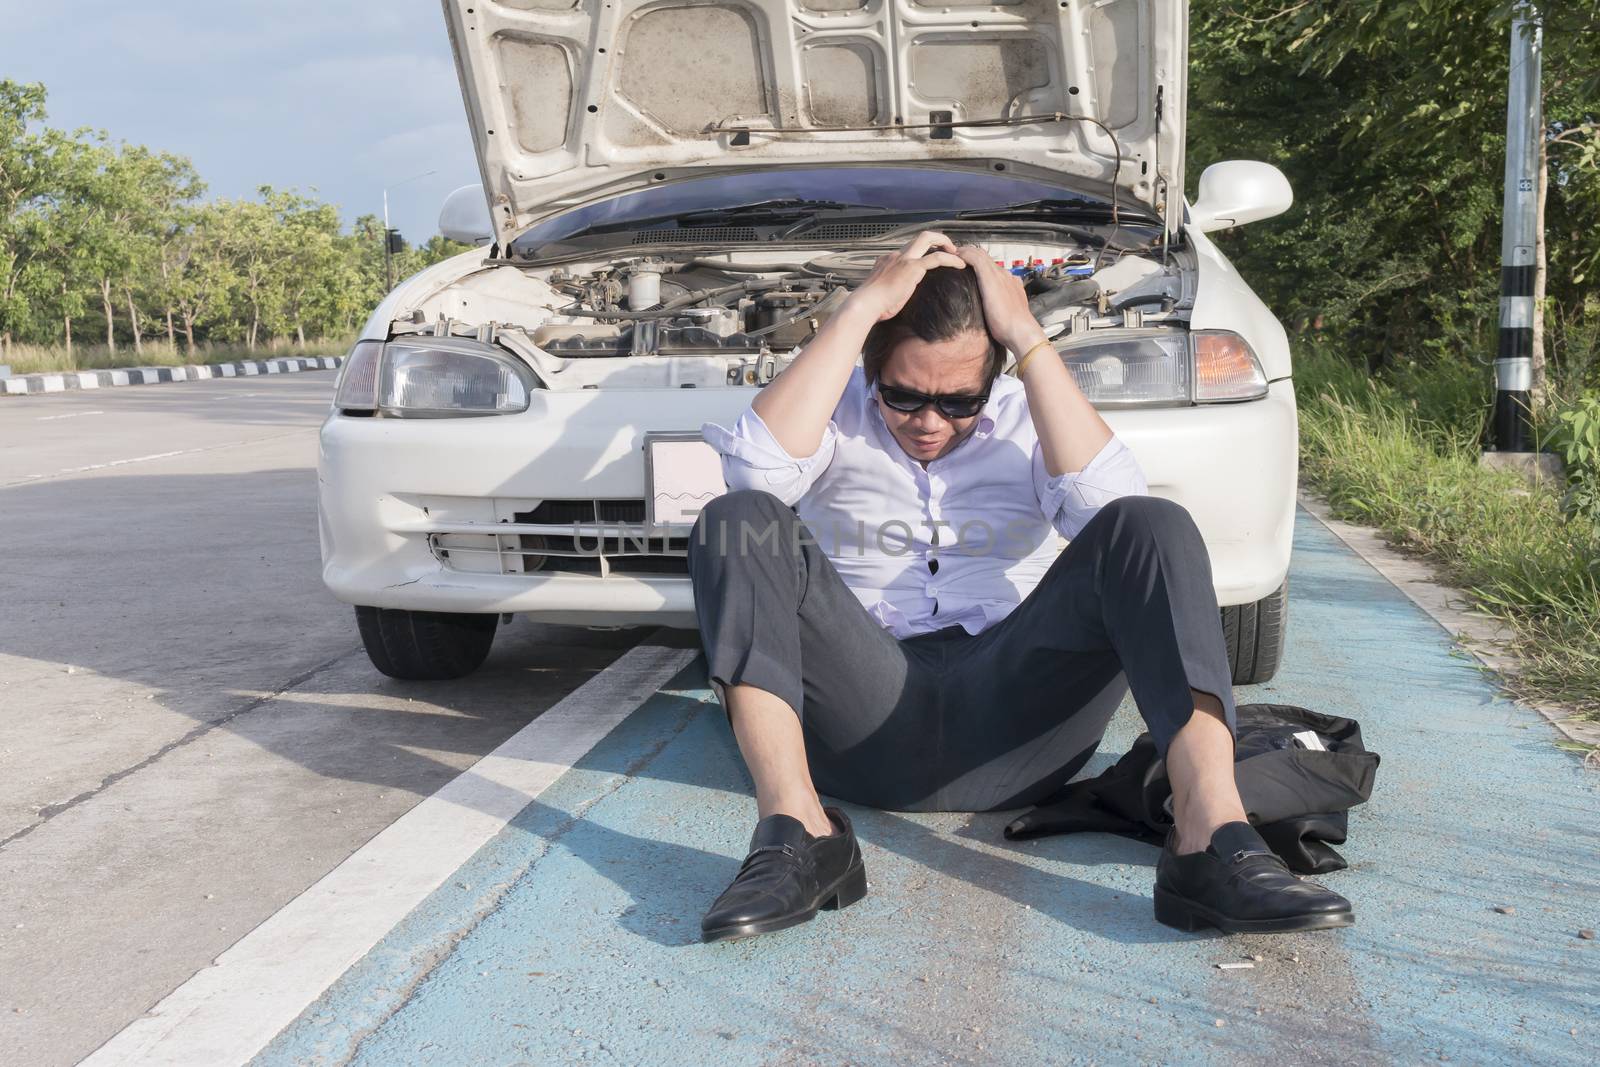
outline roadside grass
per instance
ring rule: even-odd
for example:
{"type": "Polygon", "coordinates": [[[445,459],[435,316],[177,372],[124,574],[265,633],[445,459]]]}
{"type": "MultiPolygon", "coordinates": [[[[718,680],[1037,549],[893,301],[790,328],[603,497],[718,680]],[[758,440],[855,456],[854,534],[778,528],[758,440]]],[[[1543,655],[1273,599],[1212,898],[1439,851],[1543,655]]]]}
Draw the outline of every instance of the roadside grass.
{"type": "Polygon", "coordinates": [[[1470,366],[1436,365],[1376,381],[1326,346],[1311,343],[1297,351],[1296,382],[1300,416],[1302,482],[1326,498],[1338,517],[1377,527],[1396,546],[1421,553],[1440,565],[1450,581],[1465,590],[1476,608],[1504,622],[1511,635],[1510,649],[1524,667],[1504,683],[1512,693],[1536,701],[1566,705],[1584,718],[1600,720],[1600,522],[1592,515],[1565,507],[1559,490],[1529,486],[1516,474],[1479,467],[1479,432],[1490,394],[1488,371],[1476,376],[1470,366]]]}
{"type": "Polygon", "coordinates": [[[10,365],[13,375],[150,366],[171,366],[307,356],[344,355],[353,341],[353,337],[310,341],[305,346],[281,342],[258,344],[254,351],[239,343],[200,342],[192,354],[182,344],[172,345],[164,339],[145,341],[139,353],[129,344],[122,344],[113,352],[103,345],[74,345],[70,352],[62,345],[11,344],[0,358],[0,365],[10,365]]]}

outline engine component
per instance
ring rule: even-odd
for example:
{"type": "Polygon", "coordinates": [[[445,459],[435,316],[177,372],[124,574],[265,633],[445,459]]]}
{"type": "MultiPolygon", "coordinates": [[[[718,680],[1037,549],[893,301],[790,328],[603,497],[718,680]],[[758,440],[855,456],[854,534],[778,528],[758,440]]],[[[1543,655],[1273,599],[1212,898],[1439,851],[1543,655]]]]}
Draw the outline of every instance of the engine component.
{"type": "Polygon", "coordinates": [[[805,272],[817,275],[831,275],[853,288],[864,282],[876,264],[879,254],[870,252],[849,252],[824,255],[808,261],[804,266],[805,272]]]}
{"type": "Polygon", "coordinates": [[[537,328],[532,335],[533,343],[539,347],[553,350],[553,346],[572,339],[583,341],[594,340],[615,343],[620,337],[621,329],[617,324],[586,323],[546,324],[537,328]]]}
{"type": "Polygon", "coordinates": [[[753,333],[764,338],[775,348],[789,348],[804,342],[815,329],[807,312],[818,305],[822,299],[822,294],[815,291],[779,290],[758,295],[755,304],[755,324],[753,333]]]}
{"type": "Polygon", "coordinates": [[[789,360],[765,351],[759,355],[743,358],[735,365],[729,366],[726,372],[726,383],[730,385],[765,385],[775,379],[778,373],[788,365],[789,360]]]}
{"type": "Polygon", "coordinates": [[[1123,310],[1154,305],[1158,307],[1170,306],[1179,300],[1181,293],[1181,280],[1176,274],[1163,273],[1149,275],[1110,295],[1109,305],[1112,310],[1123,310]]]}
{"type": "Polygon", "coordinates": [[[1043,318],[1060,309],[1086,304],[1095,300],[1100,292],[1099,284],[1091,278],[1080,278],[1061,275],[1038,275],[1027,283],[1029,309],[1036,318],[1043,318]]]}
{"type": "Polygon", "coordinates": [[[583,300],[588,306],[600,311],[614,311],[619,308],[624,292],[622,282],[614,275],[607,274],[594,277],[583,287],[583,300]]]}
{"type": "Polygon", "coordinates": [[[1099,286],[1102,292],[1109,296],[1113,307],[1118,306],[1116,298],[1121,294],[1134,290],[1152,280],[1166,277],[1167,273],[1159,262],[1138,255],[1126,255],[1094,274],[1093,279],[1099,286]]]}
{"type": "Polygon", "coordinates": [[[683,315],[691,323],[719,337],[726,338],[740,332],[740,315],[737,309],[723,306],[716,307],[684,308],[683,315]]]}
{"type": "Polygon", "coordinates": [[[1072,276],[1072,264],[1055,266],[1030,278],[1027,284],[1030,311],[1041,320],[1052,315],[1059,319],[1063,310],[1096,304],[1101,314],[1137,307],[1175,303],[1179,300],[1181,281],[1176,273],[1166,271],[1157,261],[1129,254],[1087,278],[1072,276]]]}
{"type": "Polygon", "coordinates": [[[661,303],[661,272],[657,270],[635,269],[628,276],[627,301],[629,310],[636,311],[648,310],[655,307],[661,303]]]}

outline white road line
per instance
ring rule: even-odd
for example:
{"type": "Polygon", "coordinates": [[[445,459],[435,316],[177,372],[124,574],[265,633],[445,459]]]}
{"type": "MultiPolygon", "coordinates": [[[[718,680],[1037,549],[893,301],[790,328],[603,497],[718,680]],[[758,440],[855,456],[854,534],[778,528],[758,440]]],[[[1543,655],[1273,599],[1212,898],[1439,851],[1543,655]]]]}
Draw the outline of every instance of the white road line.
{"type": "Polygon", "coordinates": [[[37,481],[149,461],[251,444],[257,444],[303,434],[305,429],[262,437],[128,458],[64,469],[49,473],[28,475],[10,482],[0,483],[0,488],[12,487],[37,481]]]}
{"type": "Polygon", "coordinates": [[[79,1067],[109,1067],[113,1065],[219,1067],[246,1063],[511,820],[693,657],[694,651],[646,645],[635,647],[390,826],[83,1061],[79,1067]]]}
{"type": "Polygon", "coordinates": [[[85,416],[102,415],[106,413],[103,411],[96,410],[92,411],[74,412],[62,414],[36,417],[36,421],[51,421],[85,416]]]}

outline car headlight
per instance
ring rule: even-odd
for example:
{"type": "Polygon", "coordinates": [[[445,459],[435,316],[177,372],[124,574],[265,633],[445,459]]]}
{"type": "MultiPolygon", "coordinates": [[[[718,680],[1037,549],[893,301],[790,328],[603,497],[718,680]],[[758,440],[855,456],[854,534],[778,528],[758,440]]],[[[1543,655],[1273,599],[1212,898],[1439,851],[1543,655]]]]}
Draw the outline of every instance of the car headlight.
{"type": "Polygon", "coordinates": [[[387,342],[363,341],[356,345],[347,359],[336,394],[335,407],[348,412],[373,412],[381,416],[431,418],[494,415],[526,411],[534,383],[530,371],[513,358],[479,342],[462,339],[418,337],[387,342]]]}
{"type": "Polygon", "coordinates": [[[1258,359],[1241,336],[1227,331],[1125,330],[1110,338],[1089,337],[1062,347],[1060,355],[1080,388],[1092,403],[1105,407],[1166,406],[1254,399],[1267,394],[1267,384],[1258,359]]]}
{"type": "Polygon", "coordinates": [[[1186,405],[1191,401],[1189,356],[1186,335],[1179,331],[1152,331],[1137,333],[1120,331],[1117,337],[1104,339],[1090,338],[1062,349],[1061,355],[1079,387],[1093,404],[1108,406],[1136,405],[1141,406],[1186,405]]]}

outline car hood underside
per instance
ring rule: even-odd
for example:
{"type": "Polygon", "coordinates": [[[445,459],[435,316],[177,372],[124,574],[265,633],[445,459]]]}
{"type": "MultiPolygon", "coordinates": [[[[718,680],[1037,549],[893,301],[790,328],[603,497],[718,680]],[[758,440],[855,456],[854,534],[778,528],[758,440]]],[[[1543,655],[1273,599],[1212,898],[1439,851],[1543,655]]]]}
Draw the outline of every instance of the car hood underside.
{"type": "Polygon", "coordinates": [[[1176,227],[1181,211],[1188,5],[1180,0],[938,0],[445,0],[445,9],[496,234],[503,239],[554,213],[600,198],[683,178],[756,167],[904,163],[995,170],[1052,181],[1145,207],[1176,227]]]}

